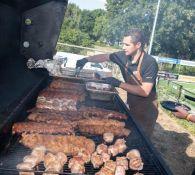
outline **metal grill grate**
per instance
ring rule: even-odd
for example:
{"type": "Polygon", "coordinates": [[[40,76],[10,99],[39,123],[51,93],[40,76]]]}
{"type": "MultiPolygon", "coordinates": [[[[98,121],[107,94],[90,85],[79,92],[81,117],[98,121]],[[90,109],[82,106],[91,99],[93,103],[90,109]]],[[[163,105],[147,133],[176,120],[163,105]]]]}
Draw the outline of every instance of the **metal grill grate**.
{"type": "MultiPolygon", "coordinates": [[[[87,100],[87,105],[90,105],[99,107],[103,107],[109,109],[117,110],[123,113],[125,113],[129,116],[126,122],[126,126],[132,131],[130,135],[125,139],[127,144],[128,148],[125,153],[117,155],[120,156],[125,155],[131,149],[137,149],[140,151],[144,164],[144,168],[139,172],[145,175],[161,175],[172,174],[169,169],[161,159],[158,154],[154,149],[152,145],[138,128],[130,116],[127,109],[125,105],[118,96],[116,96],[113,103],[104,102],[96,101],[90,102],[90,100],[87,100]]],[[[16,167],[17,164],[22,162],[24,156],[30,154],[31,150],[26,148],[17,141],[15,144],[12,144],[8,151],[0,154],[0,175],[13,175],[18,174],[16,167]]],[[[85,165],[86,170],[86,174],[91,175],[95,174],[100,169],[94,169],[91,163],[85,165]]],[[[45,169],[42,161],[35,169],[35,175],[38,175],[43,173],[45,169]]],[[[93,139],[97,145],[102,143],[102,137],[90,135],[85,135],[89,138],[93,139]]],[[[63,174],[71,174],[67,164],[64,164],[63,174]]],[[[136,173],[136,171],[127,170],[126,174],[130,175],[136,173]]]]}

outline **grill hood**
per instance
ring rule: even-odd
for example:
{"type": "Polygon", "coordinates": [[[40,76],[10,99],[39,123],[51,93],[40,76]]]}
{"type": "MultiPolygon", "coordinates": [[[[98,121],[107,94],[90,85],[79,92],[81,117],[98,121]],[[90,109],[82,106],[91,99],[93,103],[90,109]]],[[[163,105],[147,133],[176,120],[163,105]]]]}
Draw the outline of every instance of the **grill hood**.
{"type": "Polygon", "coordinates": [[[37,94],[46,84],[48,73],[43,70],[29,70],[26,65],[28,59],[33,58],[34,60],[45,59],[51,59],[53,55],[56,46],[64,16],[65,10],[67,6],[68,0],[39,0],[41,1],[33,0],[1,0],[0,3],[0,133],[5,133],[0,135],[0,140],[5,135],[13,122],[18,118],[22,119],[23,114],[26,109],[33,101],[33,97],[36,98],[37,94]]]}

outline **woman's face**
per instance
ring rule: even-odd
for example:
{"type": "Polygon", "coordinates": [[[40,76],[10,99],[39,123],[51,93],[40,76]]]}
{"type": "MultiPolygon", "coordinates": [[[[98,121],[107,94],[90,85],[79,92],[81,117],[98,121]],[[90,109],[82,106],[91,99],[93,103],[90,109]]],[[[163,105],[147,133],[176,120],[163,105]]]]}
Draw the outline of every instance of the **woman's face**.
{"type": "Polygon", "coordinates": [[[123,39],[123,50],[124,50],[126,55],[129,56],[127,55],[133,56],[141,46],[141,43],[140,42],[136,43],[133,42],[131,36],[125,36],[123,39]]]}

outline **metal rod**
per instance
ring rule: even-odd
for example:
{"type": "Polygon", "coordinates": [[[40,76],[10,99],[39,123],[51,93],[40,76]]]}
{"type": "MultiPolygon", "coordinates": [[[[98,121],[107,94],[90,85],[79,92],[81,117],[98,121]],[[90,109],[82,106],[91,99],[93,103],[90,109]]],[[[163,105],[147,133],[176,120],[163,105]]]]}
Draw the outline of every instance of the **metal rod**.
{"type": "Polygon", "coordinates": [[[154,21],[153,26],[151,37],[149,47],[148,54],[151,54],[152,47],[154,35],[155,30],[158,16],[160,4],[161,0],[158,0],[157,9],[156,8],[156,13],[154,21]]]}

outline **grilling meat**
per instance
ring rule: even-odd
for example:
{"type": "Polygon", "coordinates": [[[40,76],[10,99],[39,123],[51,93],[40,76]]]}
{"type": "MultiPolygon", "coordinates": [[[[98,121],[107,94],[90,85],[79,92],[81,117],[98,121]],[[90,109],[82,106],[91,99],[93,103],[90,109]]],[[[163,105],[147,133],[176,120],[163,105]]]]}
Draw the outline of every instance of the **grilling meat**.
{"type": "Polygon", "coordinates": [[[133,149],[129,151],[126,155],[126,156],[129,160],[133,158],[140,157],[141,157],[139,150],[135,149],[133,149]]]}
{"type": "Polygon", "coordinates": [[[113,126],[107,127],[100,125],[95,125],[97,126],[91,125],[80,125],[78,126],[80,131],[84,133],[89,133],[95,135],[101,135],[106,132],[110,132],[109,131],[113,133],[116,136],[128,136],[130,132],[131,131],[122,127],[115,127],[113,126]]]}
{"type": "Polygon", "coordinates": [[[53,153],[63,152],[64,154],[69,155],[78,155],[81,149],[82,150],[88,151],[90,154],[94,152],[95,148],[95,144],[94,141],[83,136],[70,136],[58,135],[54,135],[34,134],[27,134],[23,133],[22,136],[21,140],[20,142],[24,145],[30,148],[33,148],[39,145],[41,145],[45,146],[47,150],[53,153]]]}
{"type": "Polygon", "coordinates": [[[125,145],[126,141],[123,139],[117,139],[114,145],[118,147],[118,153],[123,153],[127,148],[126,143],[125,145]]]}
{"type": "Polygon", "coordinates": [[[100,169],[101,170],[94,175],[114,175],[115,174],[116,166],[116,162],[115,162],[111,160],[110,160],[106,162],[105,162],[104,166],[100,169]]]}
{"type": "Polygon", "coordinates": [[[110,145],[108,148],[108,153],[113,156],[115,156],[119,153],[118,148],[116,145],[110,145]]]}
{"type": "Polygon", "coordinates": [[[143,168],[143,164],[140,153],[137,149],[133,149],[129,151],[126,156],[129,160],[129,168],[133,170],[142,170],[143,168]]]}
{"type": "Polygon", "coordinates": [[[51,124],[49,125],[45,123],[29,122],[21,122],[19,123],[15,123],[12,128],[12,132],[13,134],[18,133],[24,133],[22,132],[31,133],[37,133],[54,134],[74,134],[74,130],[71,126],[67,124],[66,127],[64,124],[63,126],[55,125],[51,124]]]}
{"type": "Polygon", "coordinates": [[[102,135],[107,132],[112,132],[114,135],[119,136],[128,136],[130,132],[130,130],[124,128],[124,123],[116,120],[110,119],[103,119],[91,118],[93,119],[89,119],[79,120],[78,125],[79,130],[82,132],[84,132],[96,135],[102,135]]]}
{"type": "Polygon", "coordinates": [[[103,138],[106,143],[109,143],[113,142],[114,136],[114,134],[110,132],[105,133],[103,134],[103,138]]]}
{"type": "Polygon", "coordinates": [[[80,150],[78,154],[79,158],[80,156],[84,161],[86,163],[90,162],[91,158],[91,154],[86,150],[80,150]]]}
{"type": "Polygon", "coordinates": [[[46,148],[43,146],[37,146],[34,148],[33,149],[31,153],[31,155],[38,157],[39,160],[38,161],[40,162],[44,160],[45,152],[46,152],[46,148]]]}
{"type": "Polygon", "coordinates": [[[81,174],[85,173],[85,169],[84,165],[85,161],[81,158],[83,157],[77,156],[75,156],[69,160],[69,162],[68,166],[71,170],[71,173],[81,173],[81,174]]]}
{"type": "Polygon", "coordinates": [[[97,152],[94,152],[91,157],[91,162],[94,168],[99,168],[103,163],[103,161],[101,155],[98,155],[97,152]]]}
{"type": "Polygon", "coordinates": [[[120,120],[123,119],[121,120],[127,119],[127,116],[124,114],[114,111],[103,109],[102,108],[90,107],[83,106],[78,110],[84,114],[82,115],[88,118],[93,117],[98,117],[102,118],[101,117],[109,119],[116,119],[120,120]]]}
{"type": "Polygon", "coordinates": [[[87,119],[79,120],[78,123],[79,126],[90,125],[97,126],[101,126],[99,125],[106,127],[113,127],[111,126],[116,127],[123,127],[126,125],[124,124],[126,123],[115,120],[111,119],[105,119],[97,118],[99,119],[95,118],[90,118],[92,119],[87,119]]]}
{"type": "Polygon", "coordinates": [[[43,90],[39,95],[37,99],[36,107],[42,109],[42,108],[54,110],[59,111],[67,111],[65,110],[76,111],[77,109],[77,105],[80,103],[78,102],[84,101],[85,97],[84,93],[76,92],[72,93],[68,92],[67,93],[59,91],[45,90],[43,90]]]}
{"type": "Polygon", "coordinates": [[[108,151],[108,146],[104,144],[99,144],[101,145],[98,145],[96,149],[97,153],[101,155],[103,153],[107,153],[108,151]]]}
{"type": "Polygon", "coordinates": [[[17,169],[22,170],[32,170],[34,166],[32,163],[28,162],[23,162],[19,164],[16,166],[17,169]]]}
{"type": "MultiPolygon", "coordinates": [[[[55,155],[51,153],[47,153],[44,158],[44,165],[46,169],[46,171],[60,172],[63,168],[64,165],[67,161],[67,157],[64,153],[60,152],[59,152],[55,155]]],[[[46,174],[48,173],[43,173],[46,174]]]]}
{"type": "Polygon", "coordinates": [[[116,157],[116,164],[117,166],[121,166],[126,170],[128,170],[128,162],[127,158],[123,156],[124,157],[116,157]]]}
{"type": "Polygon", "coordinates": [[[126,173],[126,171],[124,167],[122,166],[116,166],[115,174],[113,175],[125,175],[126,173]]]}
{"type": "MultiPolygon", "coordinates": [[[[28,117],[28,118],[30,121],[39,122],[44,122],[49,124],[68,126],[76,127],[77,124],[72,121],[74,121],[74,117],[70,116],[71,115],[67,115],[52,113],[48,113],[42,112],[44,113],[34,112],[36,113],[31,113],[28,117]]],[[[78,120],[79,117],[75,116],[75,120],[78,120]]]]}
{"type": "Polygon", "coordinates": [[[58,89],[68,90],[77,91],[84,91],[85,87],[84,88],[84,84],[69,82],[66,80],[61,79],[63,78],[57,78],[55,79],[50,83],[49,88],[58,89]]]}
{"type": "Polygon", "coordinates": [[[25,162],[30,163],[35,166],[40,162],[39,159],[40,158],[34,155],[28,155],[24,157],[23,160],[25,162]]]}
{"type": "Polygon", "coordinates": [[[107,153],[103,152],[101,155],[101,158],[104,163],[110,160],[111,155],[107,153]]]}
{"type": "Polygon", "coordinates": [[[143,164],[142,159],[137,157],[138,158],[134,158],[130,159],[129,164],[129,168],[133,170],[142,170],[143,168],[143,164]]]}
{"type": "MultiPolygon", "coordinates": [[[[119,113],[115,111],[106,110],[101,108],[97,108],[93,107],[94,108],[88,107],[82,107],[77,111],[70,111],[64,110],[66,111],[57,111],[53,109],[37,108],[30,109],[29,112],[36,113],[42,113],[38,115],[41,116],[45,116],[44,119],[40,119],[40,118],[34,116],[30,117],[30,120],[37,121],[37,120],[41,120],[41,121],[45,120],[46,116],[49,116],[49,119],[58,120],[58,119],[63,120],[62,118],[64,118],[71,121],[83,119],[92,119],[90,118],[96,119],[94,118],[101,119],[115,119],[115,121],[119,119],[126,119],[127,117],[126,115],[119,113]]],[[[124,124],[122,121],[119,125],[124,126],[124,124]]]]}
{"type": "Polygon", "coordinates": [[[19,175],[35,175],[35,173],[33,172],[19,172],[19,175]]]}

